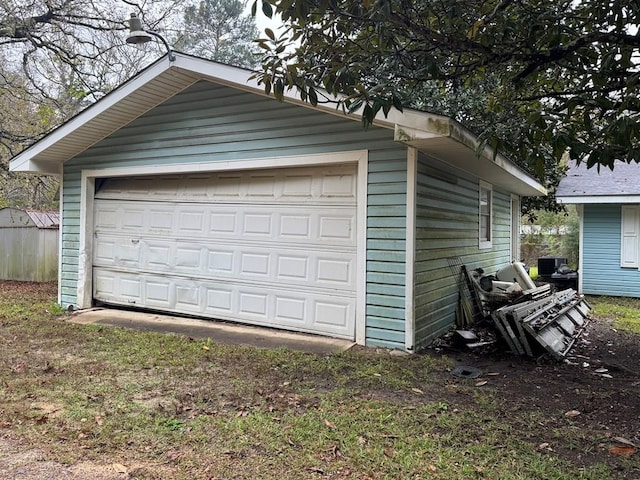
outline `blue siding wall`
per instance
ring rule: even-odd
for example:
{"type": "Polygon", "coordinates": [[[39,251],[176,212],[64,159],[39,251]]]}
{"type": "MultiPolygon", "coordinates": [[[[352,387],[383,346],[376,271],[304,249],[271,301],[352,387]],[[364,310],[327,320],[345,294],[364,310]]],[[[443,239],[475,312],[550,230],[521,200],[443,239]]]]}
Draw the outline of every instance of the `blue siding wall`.
{"type": "Polygon", "coordinates": [[[621,204],[585,204],[583,211],[583,241],[582,264],[579,269],[582,277],[582,292],[586,294],[637,297],[640,297],[640,271],[636,268],[620,268],[621,258],[621,204]]]}
{"type": "Polygon", "coordinates": [[[369,345],[405,348],[405,261],[406,239],[406,149],[403,149],[402,169],[398,167],[398,162],[392,155],[369,164],[368,191],[367,250],[367,335],[369,345]],[[389,336],[391,325],[394,336],[389,336]]]}
{"type": "Polygon", "coordinates": [[[311,110],[206,82],[200,82],[146,114],[65,164],[64,177],[61,289],[63,306],[77,303],[80,209],[80,174],[82,169],[144,165],[226,161],[367,149],[369,153],[368,197],[366,344],[404,349],[404,261],[406,201],[406,148],[393,141],[393,131],[376,128],[363,129],[361,124],[311,110]]]}
{"type": "Polygon", "coordinates": [[[448,257],[460,257],[468,269],[480,267],[490,274],[510,262],[510,194],[493,188],[493,232],[492,249],[479,249],[479,183],[477,178],[453,169],[436,160],[420,155],[417,176],[415,289],[416,349],[425,346],[454,325],[458,296],[456,279],[447,261],[448,257]]]}

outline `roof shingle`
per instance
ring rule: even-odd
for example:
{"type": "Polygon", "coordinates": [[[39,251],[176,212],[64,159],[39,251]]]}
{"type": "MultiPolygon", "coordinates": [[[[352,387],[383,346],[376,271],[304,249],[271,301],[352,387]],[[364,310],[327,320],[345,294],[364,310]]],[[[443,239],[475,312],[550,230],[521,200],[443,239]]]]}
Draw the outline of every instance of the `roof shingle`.
{"type": "Polygon", "coordinates": [[[600,166],[599,171],[597,166],[588,169],[585,161],[578,165],[571,161],[565,177],[561,181],[556,193],[556,198],[569,197],[600,196],[621,196],[640,195],[640,164],[615,161],[613,171],[606,167],[600,166]]]}

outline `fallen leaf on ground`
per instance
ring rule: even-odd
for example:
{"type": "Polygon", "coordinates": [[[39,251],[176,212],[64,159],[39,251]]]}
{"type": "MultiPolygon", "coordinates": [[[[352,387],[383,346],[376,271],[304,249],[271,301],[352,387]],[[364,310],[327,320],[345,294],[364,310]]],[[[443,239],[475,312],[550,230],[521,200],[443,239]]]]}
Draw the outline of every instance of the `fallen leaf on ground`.
{"type": "Polygon", "coordinates": [[[571,411],[567,411],[565,414],[566,417],[576,417],[580,415],[581,413],[580,411],[574,410],[569,410],[571,411]]]}
{"type": "Polygon", "coordinates": [[[425,393],[421,390],[417,388],[411,388],[411,391],[418,394],[423,394],[425,393]]]}
{"type": "Polygon", "coordinates": [[[127,467],[121,464],[117,463],[113,463],[112,466],[112,467],[116,473],[126,474],[129,472],[128,471],[127,467]]]}
{"type": "Polygon", "coordinates": [[[489,382],[485,380],[482,381],[480,381],[475,384],[476,387],[480,387],[485,385],[489,382]]]}
{"type": "Polygon", "coordinates": [[[636,451],[636,450],[633,446],[627,445],[623,445],[625,446],[614,446],[610,447],[609,452],[615,455],[633,455],[636,451]]]}
{"type": "Polygon", "coordinates": [[[326,419],[325,418],[324,422],[327,427],[331,429],[335,429],[336,427],[336,425],[330,421],[326,419]]]}

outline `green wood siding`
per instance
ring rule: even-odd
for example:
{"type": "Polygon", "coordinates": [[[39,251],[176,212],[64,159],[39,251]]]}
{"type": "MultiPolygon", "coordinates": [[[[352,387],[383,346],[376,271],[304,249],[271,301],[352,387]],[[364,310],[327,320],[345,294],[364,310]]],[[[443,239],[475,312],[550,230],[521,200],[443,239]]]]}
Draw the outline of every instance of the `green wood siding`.
{"type": "Polygon", "coordinates": [[[82,169],[202,162],[212,162],[299,155],[367,149],[369,153],[366,295],[366,344],[404,349],[404,270],[404,249],[406,238],[406,148],[393,141],[393,131],[376,128],[363,129],[361,124],[330,115],[206,82],[200,82],[134,121],[65,164],[64,171],[63,221],[65,226],[62,234],[63,252],[61,279],[62,306],[77,303],[80,209],[80,176],[82,169]]]}
{"type": "Polygon", "coordinates": [[[453,273],[447,261],[448,257],[460,257],[469,269],[480,267],[490,273],[509,262],[510,238],[510,194],[493,188],[493,232],[492,249],[478,249],[479,216],[479,179],[451,168],[436,160],[420,155],[418,162],[416,193],[415,289],[416,349],[423,347],[450,328],[455,322],[455,314],[458,301],[458,291],[453,273]]]}

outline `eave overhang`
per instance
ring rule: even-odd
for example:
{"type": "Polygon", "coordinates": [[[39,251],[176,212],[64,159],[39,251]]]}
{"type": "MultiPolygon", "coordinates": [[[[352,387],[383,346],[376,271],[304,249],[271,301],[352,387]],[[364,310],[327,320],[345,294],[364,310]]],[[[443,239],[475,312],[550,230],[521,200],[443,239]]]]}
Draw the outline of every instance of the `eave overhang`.
{"type": "Polygon", "coordinates": [[[479,141],[474,135],[453,119],[445,117],[430,116],[433,118],[424,129],[418,129],[403,125],[396,125],[394,139],[414,148],[427,155],[438,159],[452,166],[469,173],[493,185],[522,196],[539,196],[547,194],[546,188],[522,169],[503,155],[487,147],[480,149],[479,141]]]}
{"type": "MultiPolygon", "coordinates": [[[[174,62],[164,56],[138,74],[13,158],[10,163],[10,170],[31,172],[43,174],[61,174],[63,164],[147,112],[199,81],[204,80],[267,97],[261,84],[250,78],[252,73],[247,70],[222,64],[176,52],[174,62]]],[[[410,110],[401,111],[391,110],[387,116],[379,115],[373,122],[376,126],[394,130],[395,140],[498,186],[523,196],[546,195],[546,190],[535,179],[500,154],[494,155],[487,147],[478,155],[478,139],[458,123],[448,117],[410,110]]],[[[302,101],[296,91],[290,91],[285,94],[284,101],[338,116],[349,120],[361,121],[360,112],[347,114],[331,106],[313,106],[302,101]]]]}
{"type": "Polygon", "coordinates": [[[556,199],[558,203],[567,204],[640,204],[640,195],[577,195],[575,196],[557,196],[556,199]]]}

